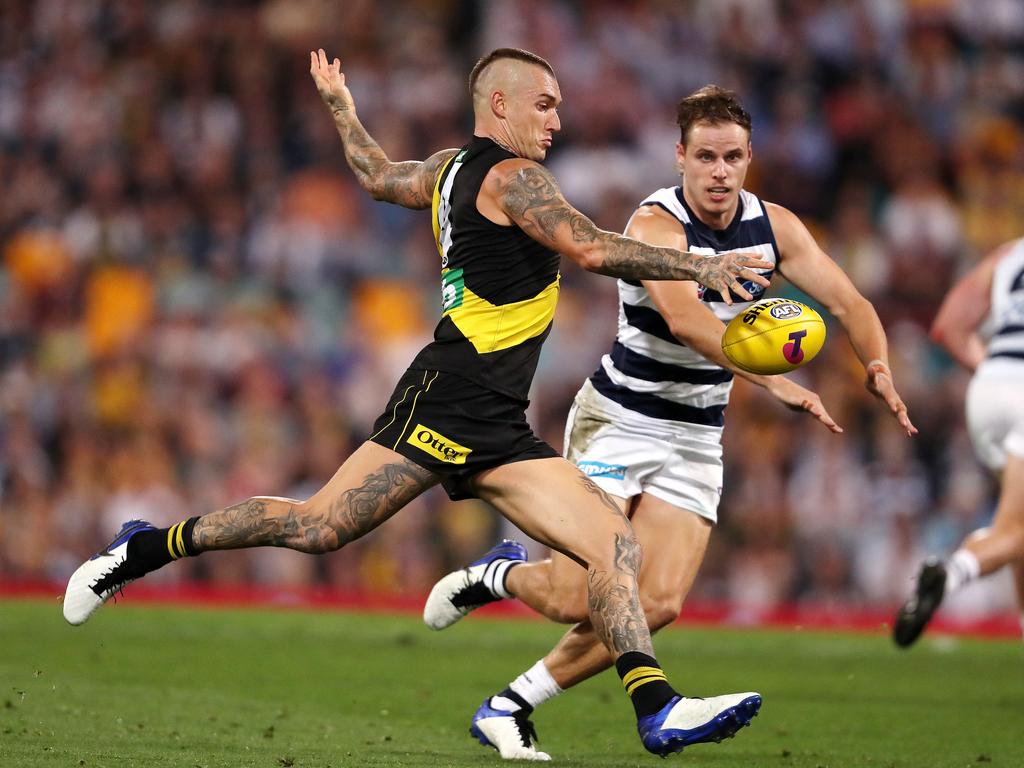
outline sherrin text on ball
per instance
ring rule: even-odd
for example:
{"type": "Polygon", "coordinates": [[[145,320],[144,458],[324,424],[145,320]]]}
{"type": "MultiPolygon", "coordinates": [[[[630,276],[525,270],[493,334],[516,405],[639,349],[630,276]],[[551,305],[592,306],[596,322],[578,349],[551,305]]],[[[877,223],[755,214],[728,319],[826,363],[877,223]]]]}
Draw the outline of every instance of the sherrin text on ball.
{"type": "Polygon", "coordinates": [[[805,364],[814,358],[824,343],[826,332],[825,325],[819,314],[810,307],[792,299],[774,298],[760,300],[732,319],[728,324],[722,338],[722,349],[728,359],[735,365],[749,372],[759,374],[779,374],[791,371],[805,364]]]}

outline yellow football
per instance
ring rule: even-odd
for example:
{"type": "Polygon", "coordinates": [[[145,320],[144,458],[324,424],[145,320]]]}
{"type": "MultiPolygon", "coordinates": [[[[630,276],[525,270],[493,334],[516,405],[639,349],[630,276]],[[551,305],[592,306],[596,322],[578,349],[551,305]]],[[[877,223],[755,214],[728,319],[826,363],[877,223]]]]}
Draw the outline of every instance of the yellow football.
{"type": "Polygon", "coordinates": [[[776,298],[760,300],[729,321],[722,338],[722,349],[727,358],[738,367],[756,374],[777,374],[789,372],[805,364],[814,358],[824,343],[826,332],[824,321],[815,310],[799,302],[789,299],[776,298]]]}

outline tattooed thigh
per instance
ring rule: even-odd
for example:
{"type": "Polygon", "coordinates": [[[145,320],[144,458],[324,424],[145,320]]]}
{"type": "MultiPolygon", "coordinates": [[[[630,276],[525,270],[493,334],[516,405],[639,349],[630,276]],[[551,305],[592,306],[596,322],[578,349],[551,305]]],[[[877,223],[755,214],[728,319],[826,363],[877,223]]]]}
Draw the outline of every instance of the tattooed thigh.
{"type": "Polygon", "coordinates": [[[601,505],[618,517],[625,518],[625,514],[612,496],[599,487],[593,480],[580,472],[579,478],[582,485],[587,492],[597,497],[601,505]]]}
{"type": "Polygon", "coordinates": [[[440,482],[440,476],[406,459],[395,462],[383,465],[365,476],[359,486],[345,490],[331,503],[328,515],[329,526],[337,533],[339,547],[368,533],[426,490],[440,482]]]}

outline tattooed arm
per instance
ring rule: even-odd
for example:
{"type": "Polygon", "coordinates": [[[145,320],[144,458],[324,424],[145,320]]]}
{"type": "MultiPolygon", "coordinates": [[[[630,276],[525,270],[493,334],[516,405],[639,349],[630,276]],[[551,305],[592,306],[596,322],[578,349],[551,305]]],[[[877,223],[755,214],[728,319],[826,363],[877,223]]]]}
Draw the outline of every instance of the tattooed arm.
{"type": "Polygon", "coordinates": [[[322,48],[315,53],[311,52],[310,71],[321,97],[333,115],[335,125],[342,142],[347,161],[362,187],[377,199],[416,209],[428,208],[431,204],[434,186],[438,175],[446,162],[458,152],[454,149],[444,150],[433,155],[425,161],[392,162],[359,121],[351,94],[345,83],[345,75],[340,70],[340,61],[336,58],[329,64],[322,48]]]}
{"type": "MultiPolygon", "coordinates": [[[[768,286],[768,281],[750,268],[768,269],[772,265],[751,254],[732,253],[715,256],[706,256],[648,244],[601,229],[567,202],[550,172],[536,162],[522,159],[510,159],[495,165],[485,180],[481,195],[486,194],[497,209],[535,240],[568,257],[589,271],[621,278],[639,280],[693,280],[720,292],[728,302],[729,290],[748,300],[752,298],[737,279],[741,277],[768,286]]],[[[478,205],[487,216],[483,203],[478,197],[478,205]]]]}

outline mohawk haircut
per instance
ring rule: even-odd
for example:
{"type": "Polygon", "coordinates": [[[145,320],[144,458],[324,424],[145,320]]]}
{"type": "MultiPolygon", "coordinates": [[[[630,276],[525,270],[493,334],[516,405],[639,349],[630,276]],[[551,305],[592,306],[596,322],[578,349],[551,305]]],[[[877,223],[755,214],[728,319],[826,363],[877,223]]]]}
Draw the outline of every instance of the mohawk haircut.
{"type": "Polygon", "coordinates": [[[724,123],[734,123],[746,129],[749,135],[752,131],[752,122],[750,114],[743,108],[736,93],[712,84],[703,87],[680,101],[677,107],[677,123],[681,130],[680,142],[685,145],[690,128],[696,123],[705,122],[715,126],[724,123]]]}
{"type": "Polygon", "coordinates": [[[479,59],[472,69],[469,78],[469,88],[471,99],[474,95],[477,83],[483,71],[493,62],[503,59],[511,59],[528,63],[541,67],[554,78],[555,74],[551,64],[541,57],[528,51],[517,48],[498,48],[479,59]]]}

